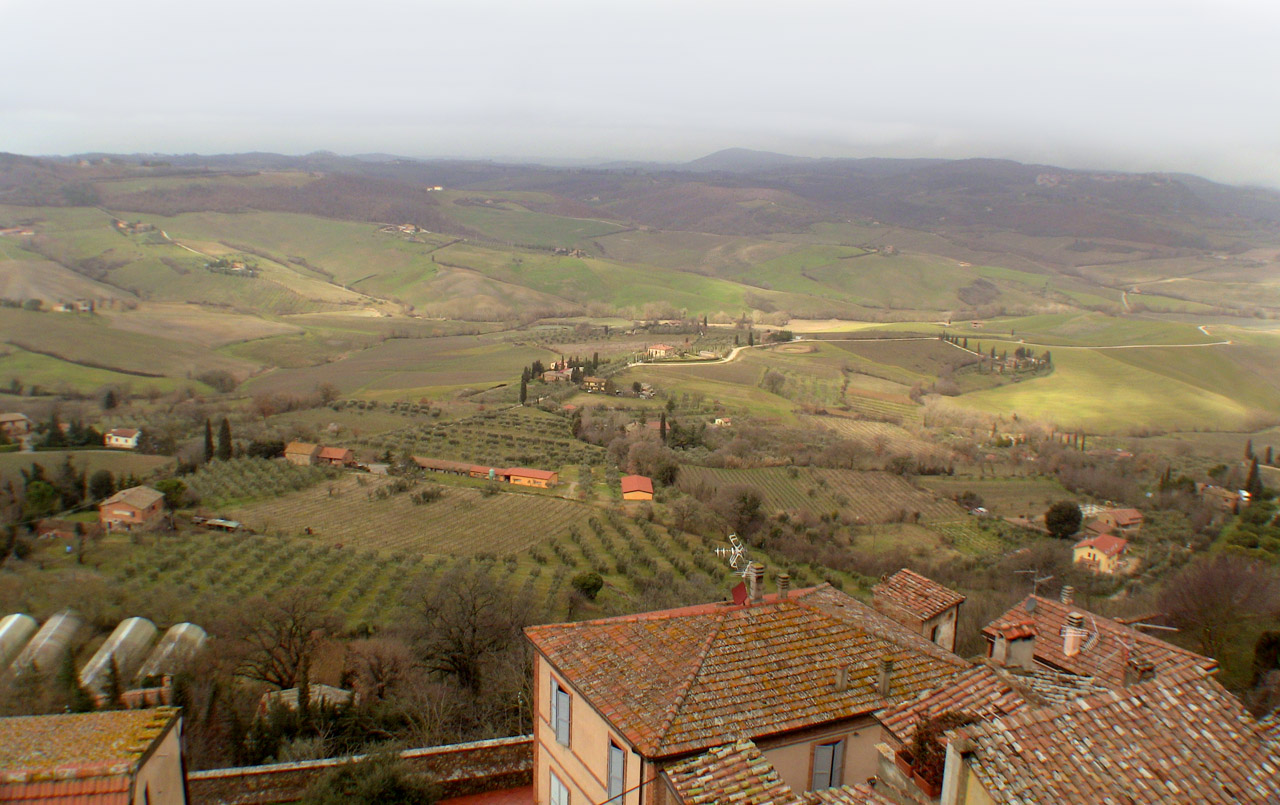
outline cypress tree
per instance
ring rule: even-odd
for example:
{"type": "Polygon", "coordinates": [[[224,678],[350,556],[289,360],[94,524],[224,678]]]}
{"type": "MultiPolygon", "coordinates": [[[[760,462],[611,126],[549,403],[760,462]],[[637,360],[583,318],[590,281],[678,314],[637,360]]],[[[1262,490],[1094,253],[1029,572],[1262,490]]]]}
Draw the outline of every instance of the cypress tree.
{"type": "Polygon", "coordinates": [[[1262,493],[1263,489],[1259,474],[1257,457],[1252,460],[1248,475],[1245,484],[1245,489],[1251,495],[1251,500],[1256,501],[1262,493]]]}
{"type": "Polygon", "coordinates": [[[1263,463],[1268,466],[1273,466],[1273,450],[1272,446],[1267,446],[1265,453],[1265,457],[1263,463]]]}
{"type": "Polygon", "coordinates": [[[204,462],[207,463],[213,460],[215,456],[215,450],[211,422],[207,417],[205,427],[204,450],[204,462]]]}
{"type": "Polygon", "coordinates": [[[520,386],[519,397],[519,401],[522,406],[526,403],[528,393],[527,388],[528,380],[526,376],[522,376],[520,386]]]}
{"type": "Polygon", "coordinates": [[[667,439],[667,423],[666,412],[662,411],[660,419],[660,427],[659,429],[661,442],[666,445],[667,439]]]}
{"type": "Polygon", "coordinates": [[[227,460],[231,458],[232,454],[232,439],[231,430],[228,419],[224,417],[221,422],[218,434],[218,441],[216,453],[216,457],[221,460],[227,460]]]}
{"type": "Polygon", "coordinates": [[[1253,440],[1249,439],[1246,444],[1244,459],[1249,460],[1254,459],[1255,455],[1253,449],[1252,441],[1253,440]]]}

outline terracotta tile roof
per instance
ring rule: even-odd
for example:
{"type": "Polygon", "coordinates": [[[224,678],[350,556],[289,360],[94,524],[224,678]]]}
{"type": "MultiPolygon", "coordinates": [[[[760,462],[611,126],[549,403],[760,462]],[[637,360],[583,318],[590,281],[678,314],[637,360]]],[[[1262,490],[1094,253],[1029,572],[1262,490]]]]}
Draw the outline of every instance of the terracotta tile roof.
{"type": "Polygon", "coordinates": [[[499,470],[499,474],[504,475],[533,478],[541,480],[553,480],[558,478],[557,472],[538,469],[524,468],[507,468],[499,470]]]}
{"type": "Polygon", "coordinates": [[[145,509],[163,498],[163,494],[147,486],[136,486],[118,492],[100,503],[99,507],[122,503],[140,509],[145,509]]]}
{"type": "Polygon", "coordinates": [[[753,742],[743,739],[735,742],[714,747],[706,752],[668,767],[664,772],[684,805],[717,805],[722,802],[737,805],[780,805],[799,802],[793,790],[782,781],[773,765],[768,761],[753,742]]]}
{"type": "Polygon", "coordinates": [[[884,601],[908,611],[922,620],[927,620],[964,601],[964,596],[911,570],[904,568],[873,588],[873,597],[877,602],[884,601]]]}
{"type": "Polygon", "coordinates": [[[316,455],[320,448],[319,444],[298,442],[291,442],[286,445],[284,452],[286,455],[298,453],[306,455],[316,455]]]}
{"type": "Polygon", "coordinates": [[[1074,548],[1082,548],[1093,547],[1108,556],[1115,557],[1127,550],[1128,540],[1108,533],[1104,533],[1094,537],[1082,540],[1075,544],[1074,548]]]}
{"type": "Polygon", "coordinates": [[[19,422],[31,422],[30,418],[21,413],[0,413],[0,423],[19,422]]]}
{"type": "Polygon", "coordinates": [[[1107,692],[1111,688],[1098,682],[1094,677],[1071,674],[1043,668],[1039,668],[1031,672],[1019,671],[1011,676],[1015,686],[1019,687],[1024,695],[1033,698],[1043,705],[1060,704],[1087,696],[1092,696],[1107,692]]]}
{"type": "Polygon", "coordinates": [[[525,633],[554,669],[614,725],[646,757],[659,758],[717,746],[729,734],[755,738],[869,713],[938,686],[968,665],[962,660],[826,584],[761,604],[741,606],[715,604],[586,622],[530,627],[525,633]],[[893,659],[889,697],[880,696],[876,686],[882,659],[893,659]],[[847,686],[838,691],[836,681],[839,669],[847,669],[847,686]]]}
{"type": "Polygon", "coordinates": [[[351,450],[339,447],[322,447],[318,454],[318,458],[333,460],[344,460],[352,454],[351,450]]]}
{"type": "Polygon", "coordinates": [[[1273,743],[1280,743],[1280,710],[1276,710],[1259,719],[1258,726],[1265,739],[1273,743]]]}
{"type": "Polygon", "coordinates": [[[109,430],[108,435],[123,438],[132,438],[138,435],[140,431],[136,429],[122,428],[117,428],[109,430]]]}
{"type": "Polygon", "coordinates": [[[876,717],[887,731],[903,745],[907,744],[913,739],[918,721],[929,719],[950,711],[962,712],[986,720],[1018,710],[1028,704],[1026,698],[1010,682],[1007,678],[992,668],[984,665],[979,665],[951,679],[948,684],[921,697],[877,712],[876,717]]]}
{"type": "Polygon", "coordinates": [[[1105,534],[1110,534],[1113,527],[1111,523],[1105,522],[1099,519],[1095,519],[1086,524],[1085,528],[1088,532],[1100,535],[1105,534]]]}
{"type": "Polygon", "coordinates": [[[1113,688],[1123,685],[1127,661],[1134,652],[1154,664],[1158,675],[1178,668],[1197,667],[1210,672],[1217,668],[1217,661],[1171,644],[1105,617],[1092,614],[1076,606],[1037,596],[1030,596],[983,629],[983,635],[993,640],[997,631],[1013,622],[1034,621],[1037,634],[1034,651],[1036,661],[1054,668],[1080,675],[1097,677],[1098,681],[1113,688]],[[1071,658],[1063,653],[1063,636],[1068,613],[1078,612],[1084,615],[1085,627],[1093,636],[1085,640],[1081,651],[1071,658]],[[1027,603],[1034,600],[1034,612],[1028,612],[1027,603]]]}
{"type": "Polygon", "coordinates": [[[948,734],[953,739],[968,739],[973,752],[963,754],[973,774],[995,803],[1223,803],[1280,801],[1280,748],[1268,742],[1238,700],[1211,678],[1196,669],[1185,669],[1143,684],[1041,710],[1015,713],[987,724],[965,727],[948,734]]]}
{"type": "Polygon", "coordinates": [[[641,492],[653,494],[653,488],[652,481],[648,477],[637,475],[627,475],[620,478],[621,490],[623,494],[630,492],[641,492]]]}
{"type": "Polygon", "coordinates": [[[111,776],[104,776],[80,779],[47,780],[36,782],[7,782],[0,776],[0,801],[10,805],[36,805],[40,803],[56,802],[60,805],[129,805],[132,780],[129,774],[118,774],[111,776]]]}
{"type": "Polygon", "coordinates": [[[1024,619],[1022,620],[1008,620],[995,623],[988,627],[995,633],[1010,641],[1035,637],[1037,633],[1034,619],[1024,619]]]}
{"type": "Polygon", "coordinates": [[[1143,513],[1137,509],[1129,508],[1113,509],[1109,514],[1116,522],[1120,527],[1127,527],[1133,525],[1140,525],[1143,521],[1143,513]]]}
{"type": "Polygon", "coordinates": [[[877,792],[872,786],[865,784],[860,784],[855,786],[845,786],[808,793],[804,795],[804,802],[809,805],[897,805],[895,801],[877,792]]]}
{"type": "Polygon", "coordinates": [[[734,805],[820,805],[824,803],[835,805],[892,805],[891,801],[879,795],[868,785],[846,786],[815,792],[797,792],[781,780],[775,768],[751,740],[741,739],[735,742],[714,747],[701,754],[676,763],[663,771],[677,794],[681,805],[720,805],[725,802],[734,805]]]}
{"type": "Polygon", "coordinates": [[[33,782],[43,779],[106,776],[131,772],[151,744],[164,733],[179,712],[176,708],[158,708],[148,710],[114,711],[88,713],[0,718],[0,783],[33,782]]]}

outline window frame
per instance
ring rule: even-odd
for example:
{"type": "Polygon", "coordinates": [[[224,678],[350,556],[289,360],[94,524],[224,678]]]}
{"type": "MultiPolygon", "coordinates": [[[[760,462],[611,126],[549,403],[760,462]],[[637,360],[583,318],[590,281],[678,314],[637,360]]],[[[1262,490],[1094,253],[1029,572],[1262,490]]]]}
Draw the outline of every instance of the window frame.
{"type": "Polygon", "coordinates": [[[557,743],[568,748],[571,744],[572,716],[572,698],[570,692],[552,675],[551,680],[550,703],[550,723],[557,743]]]}
{"type": "Polygon", "coordinates": [[[606,789],[607,803],[621,803],[626,790],[626,750],[610,738],[607,748],[606,781],[606,789]],[[615,757],[618,761],[615,769],[615,757]]]}
{"type": "Polygon", "coordinates": [[[833,741],[826,741],[814,744],[811,756],[811,790],[817,791],[841,786],[843,782],[843,767],[847,741],[845,737],[841,737],[833,741]],[[820,766],[820,750],[830,748],[830,753],[825,766],[820,766]],[[827,785],[818,785],[824,779],[827,785]]]}
{"type": "Polygon", "coordinates": [[[549,771],[550,778],[549,783],[549,801],[550,805],[571,805],[571,795],[568,788],[553,771],[549,771]]]}

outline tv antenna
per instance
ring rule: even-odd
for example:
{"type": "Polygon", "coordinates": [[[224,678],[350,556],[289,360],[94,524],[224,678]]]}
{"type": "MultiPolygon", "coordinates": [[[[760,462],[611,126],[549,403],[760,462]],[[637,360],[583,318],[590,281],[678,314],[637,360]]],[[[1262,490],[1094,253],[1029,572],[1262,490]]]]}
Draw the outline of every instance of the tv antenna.
{"type": "Polygon", "coordinates": [[[735,533],[729,535],[730,547],[718,546],[715,550],[717,556],[728,559],[728,564],[739,575],[746,579],[750,571],[751,565],[746,556],[746,547],[739,539],[735,533]]]}
{"type": "Polygon", "coordinates": [[[1051,575],[1043,576],[1039,575],[1040,571],[1038,569],[1027,569],[1013,571],[1019,574],[1026,574],[1030,576],[1033,586],[1032,595],[1038,595],[1038,586],[1055,578],[1051,575]]]}

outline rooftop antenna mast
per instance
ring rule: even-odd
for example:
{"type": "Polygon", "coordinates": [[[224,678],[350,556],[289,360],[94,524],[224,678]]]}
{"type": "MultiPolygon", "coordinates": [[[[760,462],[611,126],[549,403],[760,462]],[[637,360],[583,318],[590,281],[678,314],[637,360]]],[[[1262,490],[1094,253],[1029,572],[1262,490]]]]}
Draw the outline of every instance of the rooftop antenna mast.
{"type": "Polygon", "coordinates": [[[750,573],[751,563],[747,558],[746,547],[737,536],[735,532],[729,535],[730,547],[718,546],[714,552],[721,558],[728,558],[728,565],[745,580],[750,573]]]}
{"type": "Polygon", "coordinates": [[[1040,571],[1037,567],[1036,569],[1032,569],[1016,570],[1015,573],[1022,574],[1029,574],[1033,585],[1032,595],[1038,595],[1038,586],[1055,578],[1051,575],[1045,576],[1039,576],[1040,571]]]}

